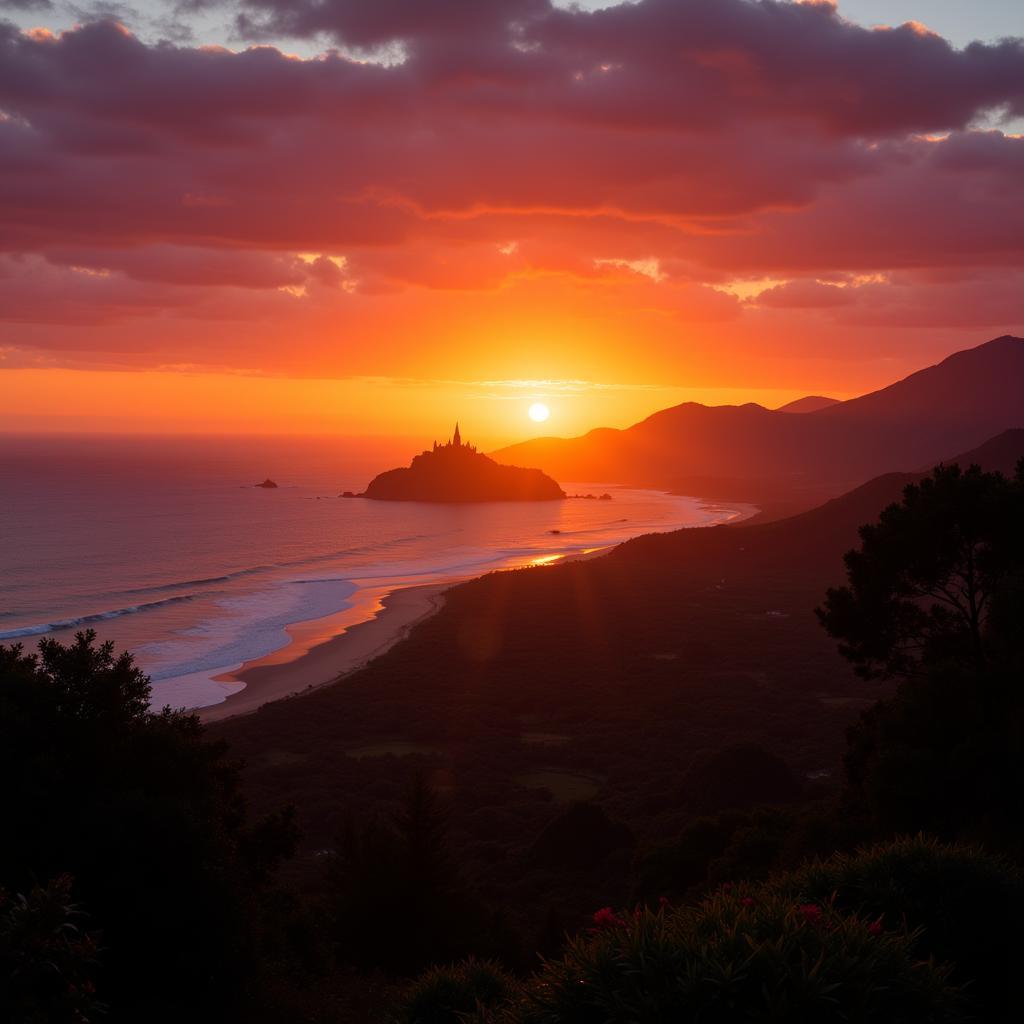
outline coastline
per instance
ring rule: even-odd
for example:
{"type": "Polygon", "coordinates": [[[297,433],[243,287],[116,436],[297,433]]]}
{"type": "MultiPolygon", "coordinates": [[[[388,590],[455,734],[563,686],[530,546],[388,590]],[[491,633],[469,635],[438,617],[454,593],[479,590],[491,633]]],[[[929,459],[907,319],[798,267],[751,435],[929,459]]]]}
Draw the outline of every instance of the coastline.
{"type": "MultiPolygon", "coordinates": [[[[468,575],[435,583],[404,586],[367,591],[364,600],[341,616],[354,622],[337,624],[330,632],[319,622],[300,622],[287,627],[291,642],[273,653],[245,663],[238,668],[213,678],[226,686],[244,684],[218,704],[190,709],[205,725],[254,712],[265,704],[304,695],[334,683],[359,670],[406,638],[416,626],[438,612],[444,604],[444,595],[449,589],[478,576],[468,575]]],[[[565,555],[544,556],[526,565],[514,565],[498,571],[543,566],[598,557],[616,546],[610,545],[565,555]]]]}
{"type": "MultiPolygon", "coordinates": [[[[455,576],[431,583],[400,583],[362,590],[355,605],[324,619],[293,623],[287,627],[289,642],[277,650],[212,678],[230,691],[221,703],[190,709],[205,724],[253,713],[268,703],[301,696],[337,682],[359,670],[406,638],[416,626],[433,615],[443,607],[445,593],[454,586],[490,572],[547,566],[600,557],[623,541],[586,548],[537,556],[524,561],[518,557],[484,571],[455,576]]],[[[726,522],[743,521],[758,513],[757,507],[744,503],[722,503],[707,501],[701,507],[734,513],[726,522]]]]}
{"type": "Polygon", "coordinates": [[[371,616],[341,628],[343,632],[304,644],[297,636],[307,624],[299,623],[288,629],[295,641],[268,656],[250,661],[233,671],[216,677],[223,684],[244,683],[244,687],[229,695],[222,703],[192,710],[206,724],[254,712],[267,703],[298,696],[335,682],[357,671],[404,639],[415,626],[439,611],[443,604],[445,592],[459,581],[401,587],[370,598],[376,606],[371,616]],[[300,653],[295,649],[301,645],[306,647],[300,653]]]}

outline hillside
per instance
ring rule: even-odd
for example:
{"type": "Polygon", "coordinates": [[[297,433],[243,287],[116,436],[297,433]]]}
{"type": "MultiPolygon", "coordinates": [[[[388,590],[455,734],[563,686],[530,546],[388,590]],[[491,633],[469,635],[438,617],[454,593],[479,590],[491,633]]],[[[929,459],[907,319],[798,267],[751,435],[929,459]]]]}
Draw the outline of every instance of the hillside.
{"type": "Polygon", "coordinates": [[[776,515],[809,508],[872,477],[891,471],[909,471],[959,450],[968,450],[1007,428],[1024,427],[1024,339],[1005,336],[950,357],[877,392],[799,415],[754,405],[709,407],[690,402],[658,412],[625,430],[603,428],[574,439],[542,438],[500,450],[498,456],[522,464],[536,465],[563,479],[587,479],[663,488],[723,500],[749,500],[771,508],[776,515]]]}
{"type": "MultiPolygon", "coordinates": [[[[857,528],[898,497],[915,475],[891,473],[803,515],[762,525],[694,529],[638,538],[599,558],[545,569],[495,573],[450,590],[443,610],[417,627],[407,640],[341,683],[210,728],[246,760],[250,795],[259,810],[295,802],[305,838],[298,871],[320,871],[317,856],[351,815],[367,820],[397,803],[410,770],[421,771],[450,796],[453,835],[475,885],[492,901],[514,909],[522,926],[539,931],[550,908],[568,928],[594,909],[626,898],[621,886],[629,851],[589,868],[538,866],[531,858],[534,844],[573,799],[592,799],[631,830],[638,844],[681,828],[697,791],[707,797],[706,783],[689,774],[704,758],[739,743],[754,743],[783,758],[812,792],[837,776],[846,726],[884,690],[855,678],[813,616],[826,588],[843,580],[842,554],[857,542],[857,528]]],[[[1024,431],[1014,431],[963,455],[960,461],[1005,470],[1024,454],[1024,431]]]]}

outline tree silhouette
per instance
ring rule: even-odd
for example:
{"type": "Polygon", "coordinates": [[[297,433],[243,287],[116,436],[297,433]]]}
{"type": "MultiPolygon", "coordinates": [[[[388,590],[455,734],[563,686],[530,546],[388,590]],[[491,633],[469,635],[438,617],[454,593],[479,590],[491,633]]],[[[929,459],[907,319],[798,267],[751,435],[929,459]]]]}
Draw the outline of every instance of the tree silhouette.
{"type": "Polygon", "coordinates": [[[448,820],[446,809],[421,774],[417,774],[409,784],[402,808],[393,819],[405,863],[406,884],[412,899],[432,898],[434,894],[442,894],[453,884],[455,873],[447,846],[448,820]]]}
{"type": "Polygon", "coordinates": [[[250,986],[250,966],[256,951],[261,892],[273,867],[295,841],[289,814],[273,816],[249,828],[240,792],[238,767],[225,761],[226,746],[206,740],[197,717],[168,710],[149,712],[150,682],[127,653],[115,657],[111,643],[99,645],[89,630],[66,646],[54,640],[41,641],[38,655],[26,654],[20,645],[0,646],[0,769],[4,814],[4,840],[0,845],[0,885],[11,892],[30,892],[36,880],[73,875],[76,895],[89,910],[90,922],[102,935],[104,969],[98,983],[112,1020],[178,1020],[185,1011],[195,1020],[223,1017],[250,986]]]}
{"type": "Polygon", "coordinates": [[[1021,629],[1019,618],[1006,614],[1006,605],[1019,606],[1024,524],[1024,460],[1014,481],[974,466],[963,472],[958,465],[938,467],[929,478],[905,488],[902,502],[885,508],[877,523],[860,528],[861,548],[845,555],[848,586],[830,589],[817,615],[829,634],[840,641],[840,650],[864,677],[888,676],[911,677],[940,664],[969,668],[976,676],[986,672],[994,653],[1018,646],[1007,635],[1021,629]]]}
{"type": "Polygon", "coordinates": [[[849,586],[830,590],[818,617],[862,676],[894,676],[901,681],[894,696],[867,710],[849,730],[843,799],[846,814],[879,835],[924,830],[946,836],[978,838],[1018,852],[1024,847],[1019,810],[1022,771],[1024,630],[1024,460],[1013,478],[956,466],[938,467],[930,477],[905,489],[903,501],[884,510],[877,524],[861,528],[862,548],[846,555],[849,586]]]}

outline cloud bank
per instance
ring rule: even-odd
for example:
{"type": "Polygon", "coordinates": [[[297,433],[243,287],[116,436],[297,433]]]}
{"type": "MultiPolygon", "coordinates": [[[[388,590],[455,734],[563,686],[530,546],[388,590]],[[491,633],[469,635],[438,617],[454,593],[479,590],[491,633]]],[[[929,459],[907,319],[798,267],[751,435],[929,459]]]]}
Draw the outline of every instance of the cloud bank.
{"type": "MultiPolygon", "coordinates": [[[[0,25],[0,342],[71,364],[257,366],[272,372],[347,374],[411,372],[423,344],[449,345],[453,360],[465,360],[471,337],[509,323],[549,339],[519,353],[530,366],[472,355],[476,377],[611,375],[625,345],[640,347],[638,377],[706,368],[723,339],[740,352],[768,344],[798,361],[826,331],[1002,328],[1024,325],[1024,139],[992,126],[1024,114],[1024,41],[956,48],[916,23],[871,31],[842,20],[831,3],[763,0],[645,0],[589,11],[533,0],[248,0],[221,8],[252,46],[241,50],[141,41],[112,19],[92,20],[59,35],[0,25]],[[316,59],[297,59],[260,39],[324,39],[332,48],[316,59]],[[727,286],[738,279],[783,281],[743,300],[727,286]]],[[[179,19],[206,3],[178,4],[179,19]]]]}

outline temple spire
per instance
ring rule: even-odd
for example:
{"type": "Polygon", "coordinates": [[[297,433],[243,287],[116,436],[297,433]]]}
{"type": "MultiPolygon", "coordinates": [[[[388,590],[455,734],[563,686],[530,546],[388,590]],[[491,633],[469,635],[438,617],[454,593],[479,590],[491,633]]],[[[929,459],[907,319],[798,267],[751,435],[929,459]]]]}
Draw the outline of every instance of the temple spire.
{"type": "Polygon", "coordinates": [[[453,438],[453,443],[452,441],[454,447],[461,447],[461,438],[459,426],[458,422],[456,422],[453,438]]]}

